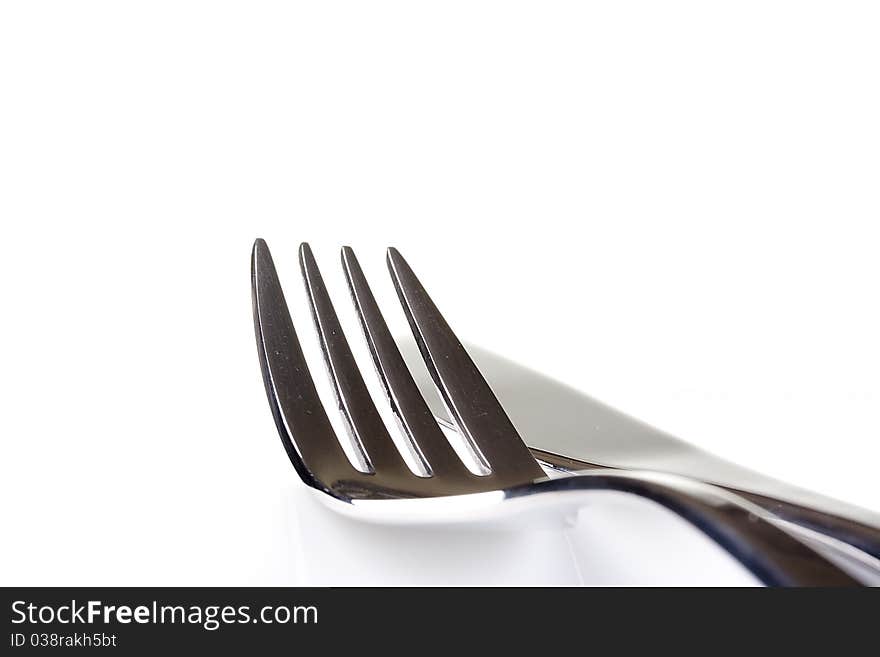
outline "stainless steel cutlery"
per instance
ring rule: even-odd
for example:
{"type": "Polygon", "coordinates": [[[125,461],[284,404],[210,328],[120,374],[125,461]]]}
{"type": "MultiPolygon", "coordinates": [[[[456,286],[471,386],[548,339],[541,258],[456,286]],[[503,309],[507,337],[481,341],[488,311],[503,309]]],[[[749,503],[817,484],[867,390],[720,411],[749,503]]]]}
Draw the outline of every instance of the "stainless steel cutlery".
{"type": "Polygon", "coordinates": [[[695,525],[768,585],[855,585],[861,582],[841,560],[809,541],[763,507],[731,491],[692,479],[654,471],[595,469],[550,479],[521,438],[498,399],[401,254],[395,249],[387,250],[388,269],[420,352],[451,421],[472,459],[469,468],[451,445],[423,397],[390,332],[352,249],[342,249],[342,264],[367,346],[406,445],[418,467],[408,467],[375,405],[353,355],[309,245],[300,246],[300,264],[313,320],[341,415],[356,456],[348,459],[316,390],[267,245],[257,239],[252,252],[253,312],[260,364],[268,399],[281,440],[295,469],[306,484],[323,493],[333,508],[356,516],[390,522],[469,522],[511,516],[551,518],[584,504],[595,489],[619,490],[654,500],[695,525]]]}

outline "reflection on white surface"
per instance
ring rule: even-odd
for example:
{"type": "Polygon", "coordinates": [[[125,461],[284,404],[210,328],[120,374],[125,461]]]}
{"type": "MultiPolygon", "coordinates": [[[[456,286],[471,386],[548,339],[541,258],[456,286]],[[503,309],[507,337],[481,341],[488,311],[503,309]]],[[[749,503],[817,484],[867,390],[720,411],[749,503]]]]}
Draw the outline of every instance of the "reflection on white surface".
{"type": "Polygon", "coordinates": [[[622,493],[598,491],[587,508],[582,509],[574,526],[556,529],[531,526],[492,528],[482,526],[460,527],[421,527],[387,526],[363,522],[329,511],[303,486],[291,485],[285,492],[282,508],[286,516],[288,554],[274,553],[281,561],[274,570],[287,584],[312,586],[369,585],[666,585],[757,585],[757,581],[734,560],[690,525],[654,503],[622,493]]]}
{"type": "Polygon", "coordinates": [[[734,586],[755,586],[761,584],[755,577],[697,529],[668,510],[652,502],[629,494],[610,491],[597,491],[591,503],[580,511],[576,525],[570,533],[574,551],[578,556],[584,584],[591,585],[698,586],[705,585],[734,586]]]}
{"type": "MultiPolygon", "coordinates": [[[[344,324],[354,327],[337,249],[351,243],[396,334],[408,331],[382,256],[389,243],[400,247],[459,336],[545,373],[732,462],[879,511],[876,465],[880,460],[880,331],[877,168],[880,149],[880,87],[876,83],[878,3],[840,10],[830,3],[702,3],[699,12],[655,3],[490,3],[409,4],[406,13],[351,2],[342,21],[337,3],[277,3],[257,11],[242,3],[116,3],[113,10],[58,2],[50,17],[41,3],[0,3],[0,41],[5,63],[0,125],[4,254],[0,441],[0,583],[11,585],[214,585],[387,582],[569,580],[547,566],[563,548],[538,556],[539,537],[516,539],[529,556],[520,565],[500,540],[418,535],[394,529],[386,554],[377,528],[357,530],[347,521],[295,505],[302,488],[277,439],[260,381],[251,316],[247,254],[255,236],[269,239],[304,346],[315,342],[296,262],[296,244],[310,240],[344,324]],[[321,561],[321,550],[352,560],[368,554],[373,562],[321,561]],[[441,564],[444,551],[464,570],[441,564]]],[[[680,550],[660,510],[628,520],[634,509],[608,504],[588,511],[582,573],[591,581],[688,581],[712,549],[684,536],[680,550]],[[663,561],[656,572],[640,559],[663,561]]],[[[350,341],[362,366],[372,368],[355,330],[350,341]]],[[[312,361],[319,386],[327,384],[319,358],[312,361]]]]}

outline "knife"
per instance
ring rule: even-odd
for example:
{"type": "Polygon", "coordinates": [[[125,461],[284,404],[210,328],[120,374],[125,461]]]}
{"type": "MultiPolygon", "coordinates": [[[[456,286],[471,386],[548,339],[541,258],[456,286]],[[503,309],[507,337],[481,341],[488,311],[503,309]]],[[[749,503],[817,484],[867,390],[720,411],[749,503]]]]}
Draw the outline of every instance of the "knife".
{"type": "MultiPolygon", "coordinates": [[[[767,476],[725,460],[618,411],[566,385],[479,347],[468,345],[468,350],[536,458],[547,466],[566,473],[605,468],[651,470],[685,476],[733,491],[768,510],[792,529],[797,529],[806,539],[839,541],[861,552],[866,558],[854,557],[875,573],[880,572],[880,514],[767,476]]],[[[442,424],[455,428],[413,343],[400,339],[401,351],[434,415],[442,424]]]]}

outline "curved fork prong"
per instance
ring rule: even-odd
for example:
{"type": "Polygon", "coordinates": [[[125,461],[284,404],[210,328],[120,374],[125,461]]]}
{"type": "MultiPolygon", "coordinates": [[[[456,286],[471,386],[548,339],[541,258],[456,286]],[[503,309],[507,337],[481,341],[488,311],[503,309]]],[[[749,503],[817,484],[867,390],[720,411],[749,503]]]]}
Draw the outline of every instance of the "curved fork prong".
{"type": "Polygon", "coordinates": [[[351,294],[371,356],[393,411],[410,443],[412,450],[428,472],[438,477],[470,476],[469,472],[448,442],[421,394],[389,330],[353,250],[347,246],[342,249],[342,262],[351,294]]]}
{"type": "Polygon", "coordinates": [[[544,477],[544,473],[533,458],[489,386],[407,263],[396,249],[389,248],[387,257],[389,269],[400,299],[425,362],[458,429],[488,462],[493,476],[498,478],[500,488],[544,477]]]}
{"type": "Polygon", "coordinates": [[[365,455],[368,463],[374,472],[380,474],[391,473],[402,474],[411,473],[393,442],[372,400],[341,327],[318,267],[308,244],[303,243],[300,248],[300,263],[316,329],[341,413],[353,439],[365,455]]]}
{"type": "Polygon", "coordinates": [[[337,481],[357,476],[357,472],[350,464],[336,437],[316,390],[298,341],[272,258],[265,241],[257,239],[253,247],[251,268],[253,312],[259,359],[268,399],[279,434],[290,459],[302,479],[311,486],[327,490],[337,481]]]}

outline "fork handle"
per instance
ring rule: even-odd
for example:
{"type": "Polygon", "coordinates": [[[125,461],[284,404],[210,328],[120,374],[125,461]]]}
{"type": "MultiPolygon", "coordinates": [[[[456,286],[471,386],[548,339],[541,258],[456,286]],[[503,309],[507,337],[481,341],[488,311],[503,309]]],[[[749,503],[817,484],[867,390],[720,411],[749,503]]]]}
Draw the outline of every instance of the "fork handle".
{"type": "MultiPolygon", "coordinates": [[[[757,505],[778,518],[852,546],[880,562],[880,527],[870,525],[852,518],[824,510],[820,510],[765,494],[726,485],[716,482],[689,477],[699,482],[710,484],[739,496],[757,505]]],[[[587,471],[619,472],[627,469],[594,463],[563,456],[542,450],[531,448],[532,453],[540,462],[545,463],[555,470],[569,474],[580,474],[587,471]]]]}
{"type": "Polygon", "coordinates": [[[548,480],[507,491],[509,498],[541,492],[557,492],[576,496],[577,491],[612,490],[634,494],[651,500],[665,507],[695,526],[729,553],[767,586],[862,586],[861,582],[772,521],[779,520],[764,509],[740,496],[714,486],[677,476],[645,471],[582,472],[574,476],[548,480]]]}

